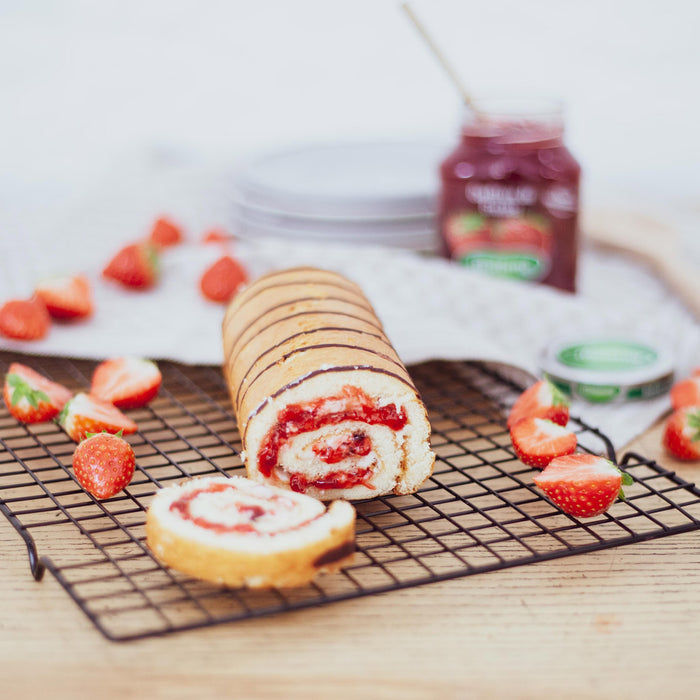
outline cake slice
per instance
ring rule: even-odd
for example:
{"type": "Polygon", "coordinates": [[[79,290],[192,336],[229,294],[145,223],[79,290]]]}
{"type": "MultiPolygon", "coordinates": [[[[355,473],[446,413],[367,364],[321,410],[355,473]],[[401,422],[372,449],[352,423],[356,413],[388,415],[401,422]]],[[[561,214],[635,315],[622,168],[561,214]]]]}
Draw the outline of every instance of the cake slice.
{"type": "Polygon", "coordinates": [[[318,573],[335,571],[351,560],[354,550],[355,511],[348,502],[336,501],[327,506],[314,498],[239,477],[216,476],[191,479],[162,489],[155,496],[148,510],[146,524],[147,544],[157,559],[166,565],[197,578],[226,586],[255,588],[299,586],[310,582],[318,573]]]}

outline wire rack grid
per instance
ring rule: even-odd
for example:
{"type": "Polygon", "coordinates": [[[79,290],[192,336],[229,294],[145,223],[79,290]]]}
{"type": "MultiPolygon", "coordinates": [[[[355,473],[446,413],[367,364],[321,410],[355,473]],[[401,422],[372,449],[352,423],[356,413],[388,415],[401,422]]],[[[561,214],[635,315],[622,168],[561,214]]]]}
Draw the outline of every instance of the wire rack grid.
{"type": "MultiPolygon", "coordinates": [[[[70,469],[74,444],[55,423],[20,425],[0,406],[0,509],[25,540],[33,576],[39,581],[46,567],[107,639],[124,641],[261,616],[619,546],[700,528],[700,490],[638,454],[627,454],[621,462],[634,479],[627,498],[599,517],[579,521],[561,512],[541,495],[532,482],[533,470],[516,460],[505,423],[506,411],[522,388],[493,367],[476,363],[434,361],[410,368],[429,411],[437,460],[434,473],[415,495],[392,495],[357,503],[357,549],[353,562],[336,574],[323,575],[307,586],[293,589],[248,590],[219,588],[161,566],[151,555],[144,540],[145,515],[152,496],[160,487],[194,475],[245,473],[240,456],[241,445],[224,380],[218,368],[161,362],[164,381],[160,394],[148,407],[129,412],[140,430],[129,438],[136,454],[137,470],[130,486],[105,502],[94,499],[79,486],[70,469]]],[[[88,387],[93,362],[58,358],[20,357],[0,352],[0,370],[4,374],[11,361],[18,360],[75,390],[88,387]]],[[[610,441],[600,432],[572,418],[581,449],[615,458],[610,441]]]]}

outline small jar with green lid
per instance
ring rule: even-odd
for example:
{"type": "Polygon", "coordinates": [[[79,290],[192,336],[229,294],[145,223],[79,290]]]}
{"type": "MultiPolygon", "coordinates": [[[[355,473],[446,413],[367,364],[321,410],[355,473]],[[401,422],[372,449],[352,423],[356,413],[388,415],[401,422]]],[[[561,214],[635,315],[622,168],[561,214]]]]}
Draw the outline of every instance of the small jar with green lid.
{"type": "Polygon", "coordinates": [[[601,336],[597,337],[570,337],[554,341],[543,353],[541,365],[544,375],[568,396],[594,403],[622,402],[653,398],[668,392],[673,382],[673,360],[667,348],[649,339],[601,336]]]}

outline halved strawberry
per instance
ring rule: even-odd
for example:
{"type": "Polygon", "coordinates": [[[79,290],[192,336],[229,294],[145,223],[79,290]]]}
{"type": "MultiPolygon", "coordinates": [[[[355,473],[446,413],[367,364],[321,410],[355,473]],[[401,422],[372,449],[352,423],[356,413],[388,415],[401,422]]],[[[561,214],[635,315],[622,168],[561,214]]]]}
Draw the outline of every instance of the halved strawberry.
{"type": "Polygon", "coordinates": [[[607,511],[619,497],[624,500],[623,484],[632,484],[632,479],[628,474],[621,472],[617,466],[605,458],[589,454],[574,454],[556,458],[540,473],[534,476],[533,481],[549,498],[552,502],[565,512],[577,517],[592,517],[607,511]]]}
{"type": "Polygon", "coordinates": [[[34,423],[48,421],[56,417],[65,404],[72,396],[72,392],[62,385],[50,380],[29,367],[19,363],[11,363],[5,378],[3,396],[9,411],[18,420],[25,423],[34,423]]]}
{"type": "Polygon", "coordinates": [[[43,301],[50,315],[55,319],[68,320],[89,317],[93,311],[92,291],[88,279],[82,275],[66,275],[46,279],[40,282],[35,289],[36,296],[43,301]]]}
{"type": "Polygon", "coordinates": [[[150,234],[149,239],[151,243],[160,248],[168,247],[177,245],[183,241],[183,236],[181,228],[171,220],[165,217],[161,217],[155,221],[150,234]]]}
{"type": "Polygon", "coordinates": [[[159,274],[159,260],[156,247],[148,242],[128,244],[118,251],[103,270],[104,277],[115,281],[125,286],[136,289],[147,289],[152,287],[157,281],[159,274]]]}
{"type": "Polygon", "coordinates": [[[40,299],[34,297],[27,300],[9,300],[0,309],[0,335],[19,340],[38,340],[46,336],[51,326],[51,320],[45,305],[40,299]]]}
{"type": "Polygon", "coordinates": [[[127,409],[140,407],[145,405],[157,395],[162,382],[162,375],[156,364],[152,361],[140,358],[123,357],[104,361],[95,368],[92,378],[91,389],[91,394],[120,408],[127,409]]]}
{"type": "Polygon", "coordinates": [[[569,419],[569,401],[563,393],[547,379],[543,379],[532,385],[520,395],[510,410],[507,421],[507,426],[510,430],[519,420],[526,418],[542,418],[550,420],[560,425],[566,425],[569,419]]]}
{"type": "Polygon", "coordinates": [[[556,457],[571,454],[575,451],[577,444],[576,434],[550,420],[538,418],[527,418],[517,422],[510,431],[511,440],[516,454],[523,463],[533,467],[544,468],[556,457]]]}
{"type": "Polygon", "coordinates": [[[73,455],[72,463],[75,475],[81,485],[94,496],[100,499],[108,498],[116,494],[129,484],[134,474],[135,458],[133,448],[119,435],[115,435],[103,432],[89,435],[77,446],[73,455]]]}
{"type": "Polygon", "coordinates": [[[224,255],[220,258],[205,271],[200,281],[200,288],[204,296],[211,301],[226,303],[231,300],[241,286],[249,280],[247,272],[240,262],[228,255],[224,255]]]}
{"type": "Polygon", "coordinates": [[[666,423],[662,440],[664,446],[676,458],[684,460],[700,460],[700,406],[684,406],[674,411],[669,418],[666,423]]]}
{"type": "Polygon", "coordinates": [[[137,429],[137,425],[112,404],[84,393],[78,393],[65,405],[58,418],[59,423],[66,432],[74,441],[79,442],[84,439],[87,433],[98,433],[103,431],[114,434],[121,432],[125,435],[134,433],[137,429]]]}
{"type": "Polygon", "coordinates": [[[671,387],[670,394],[671,405],[675,410],[686,406],[700,406],[700,375],[694,375],[690,377],[679,381],[671,387]]]}

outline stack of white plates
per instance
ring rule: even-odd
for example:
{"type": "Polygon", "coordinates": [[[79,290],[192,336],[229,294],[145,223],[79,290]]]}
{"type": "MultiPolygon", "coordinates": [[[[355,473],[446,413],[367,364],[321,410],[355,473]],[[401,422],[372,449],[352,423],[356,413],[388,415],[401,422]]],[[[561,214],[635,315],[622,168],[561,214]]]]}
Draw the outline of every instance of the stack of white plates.
{"type": "Polygon", "coordinates": [[[447,153],[443,145],[426,142],[364,142],[309,145],[292,150],[262,156],[248,163],[239,174],[236,185],[236,213],[238,234],[244,238],[274,237],[303,239],[321,242],[350,242],[398,247],[422,251],[435,251],[437,242],[435,209],[439,178],[438,165],[447,153]]]}

